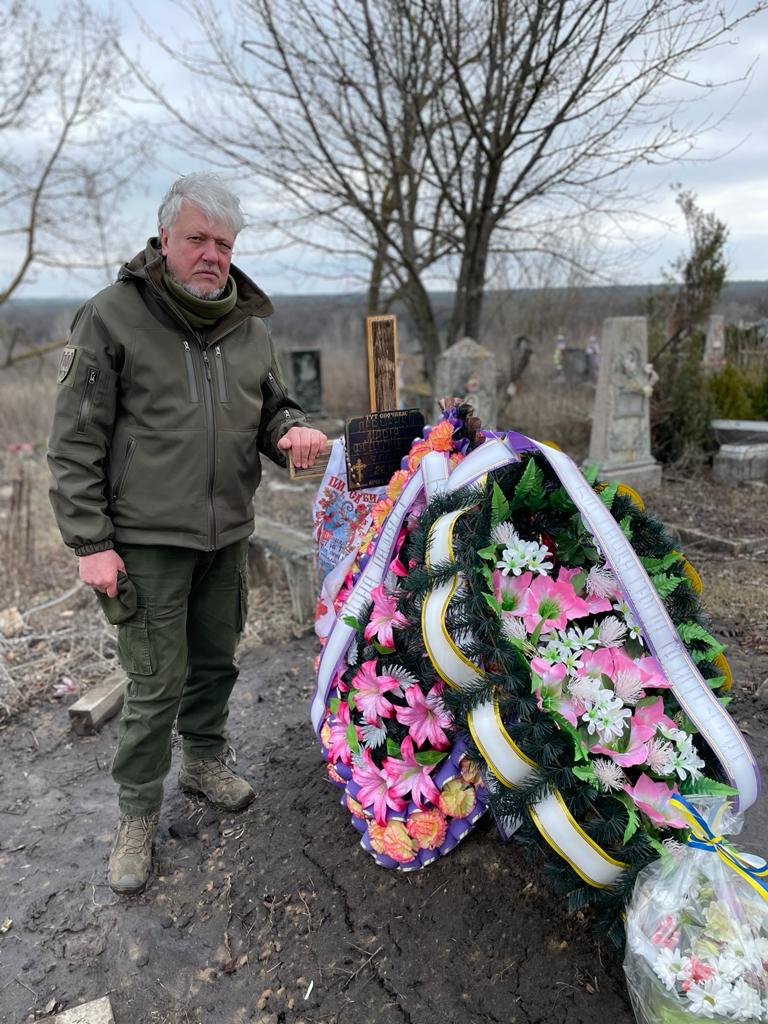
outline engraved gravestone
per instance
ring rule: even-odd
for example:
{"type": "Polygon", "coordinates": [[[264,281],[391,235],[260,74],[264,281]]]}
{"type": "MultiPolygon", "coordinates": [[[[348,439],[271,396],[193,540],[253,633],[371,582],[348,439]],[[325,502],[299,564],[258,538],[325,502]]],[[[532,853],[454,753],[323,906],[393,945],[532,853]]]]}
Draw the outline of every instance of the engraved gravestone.
{"type": "MultiPolygon", "coordinates": [[[[484,429],[495,429],[497,415],[496,394],[496,362],[495,355],[470,338],[466,336],[441,354],[437,362],[435,395],[440,397],[453,396],[467,402],[472,406],[484,429]]],[[[438,415],[440,409],[434,405],[438,415]]]]}
{"type": "Polygon", "coordinates": [[[641,491],[653,490],[661,484],[661,468],[650,452],[650,397],[656,376],[647,359],[647,324],[644,317],[618,317],[604,320],[600,365],[594,406],[589,459],[600,463],[600,478],[617,480],[641,491]]]}
{"type": "Polygon", "coordinates": [[[711,315],[709,320],[702,363],[707,366],[721,366],[726,362],[725,341],[725,317],[721,315],[711,315]]]}

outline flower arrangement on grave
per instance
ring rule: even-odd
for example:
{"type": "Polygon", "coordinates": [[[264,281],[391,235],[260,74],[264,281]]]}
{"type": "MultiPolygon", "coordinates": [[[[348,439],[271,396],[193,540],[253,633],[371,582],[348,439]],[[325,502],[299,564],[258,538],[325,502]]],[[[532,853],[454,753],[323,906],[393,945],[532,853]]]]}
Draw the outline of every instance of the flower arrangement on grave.
{"type": "Polygon", "coordinates": [[[686,824],[669,800],[676,794],[731,794],[737,784],[745,804],[753,798],[754,760],[725,710],[730,679],[722,648],[701,619],[694,572],[631,490],[582,476],[566,456],[520,435],[481,435],[467,428],[468,410],[449,405],[441,423],[418,440],[388,489],[385,512],[339,598],[338,618],[321,655],[312,716],[331,769],[367,848],[384,864],[418,868],[446,851],[470,829],[487,803],[503,835],[514,834],[567,892],[569,908],[597,904],[603,926],[621,942],[621,914],[640,870],[659,856],[667,839],[684,839],[686,824]],[[713,735],[729,740],[736,764],[719,762],[711,747],[713,735]]]}

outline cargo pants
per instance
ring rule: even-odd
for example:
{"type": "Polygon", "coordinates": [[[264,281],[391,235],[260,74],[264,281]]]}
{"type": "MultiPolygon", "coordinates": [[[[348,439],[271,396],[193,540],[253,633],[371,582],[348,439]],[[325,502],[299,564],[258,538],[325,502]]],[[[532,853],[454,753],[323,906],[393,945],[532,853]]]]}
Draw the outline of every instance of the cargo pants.
{"type": "Polygon", "coordinates": [[[185,755],[192,758],[213,758],[225,749],[229,697],[239,673],[234,654],[245,623],[247,608],[247,542],[246,538],[216,552],[202,552],[178,547],[115,544],[124,562],[131,592],[135,589],[136,612],[111,615],[107,606],[115,603],[106,598],[101,601],[110,620],[118,622],[118,656],[128,678],[112,775],[119,788],[120,814],[142,816],[156,812],[161,805],[164,780],[171,766],[171,744],[174,721],[182,738],[185,755]]]}

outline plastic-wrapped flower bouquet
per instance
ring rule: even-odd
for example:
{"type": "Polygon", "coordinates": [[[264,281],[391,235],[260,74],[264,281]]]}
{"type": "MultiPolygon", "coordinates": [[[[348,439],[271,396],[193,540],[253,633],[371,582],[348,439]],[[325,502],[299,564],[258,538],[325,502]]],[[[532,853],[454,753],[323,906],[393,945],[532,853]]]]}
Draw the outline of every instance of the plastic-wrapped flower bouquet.
{"type": "Polygon", "coordinates": [[[670,851],[641,872],[627,914],[627,943],[624,968],[634,1011],[640,1024],[689,1024],[704,1019],[726,1024],[736,1021],[768,1022],[768,873],[764,862],[736,852],[717,832],[734,833],[741,825],[718,801],[698,801],[702,814],[679,801],[674,801],[693,825],[692,845],[671,845],[670,851]]]}

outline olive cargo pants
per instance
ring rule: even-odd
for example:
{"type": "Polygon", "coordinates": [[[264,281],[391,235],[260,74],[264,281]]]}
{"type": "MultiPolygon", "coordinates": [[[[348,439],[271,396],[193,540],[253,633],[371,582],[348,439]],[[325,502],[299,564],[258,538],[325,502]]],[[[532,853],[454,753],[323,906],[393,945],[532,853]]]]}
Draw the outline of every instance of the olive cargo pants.
{"type": "Polygon", "coordinates": [[[247,606],[247,538],[212,553],[176,547],[117,544],[116,549],[125,562],[126,574],[136,589],[137,613],[118,626],[118,654],[121,665],[129,675],[112,775],[119,788],[120,813],[141,816],[156,812],[161,804],[164,779],[170,769],[172,731],[175,720],[187,755],[193,758],[214,757],[225,749],[229,697],[238,675],[235,652],[245,621],[247,606]]]}

